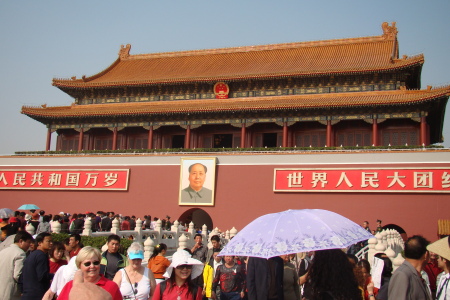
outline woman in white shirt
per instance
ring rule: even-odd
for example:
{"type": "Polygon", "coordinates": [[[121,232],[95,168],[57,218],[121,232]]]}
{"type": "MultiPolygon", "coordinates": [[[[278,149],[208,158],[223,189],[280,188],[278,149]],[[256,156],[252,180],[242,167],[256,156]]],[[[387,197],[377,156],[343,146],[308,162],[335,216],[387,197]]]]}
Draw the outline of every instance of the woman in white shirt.
{"type": "Polygon", "coordinates": [[[156,284],[153,274],[147,267],[142,265],[142,261],[144,256],[143,246],[137,242],[133,242],[127,250],[128,256],[128,266],[118,271],[113,280],[119,287],[124,299],[148,300],[153,294],[156,284]]]}

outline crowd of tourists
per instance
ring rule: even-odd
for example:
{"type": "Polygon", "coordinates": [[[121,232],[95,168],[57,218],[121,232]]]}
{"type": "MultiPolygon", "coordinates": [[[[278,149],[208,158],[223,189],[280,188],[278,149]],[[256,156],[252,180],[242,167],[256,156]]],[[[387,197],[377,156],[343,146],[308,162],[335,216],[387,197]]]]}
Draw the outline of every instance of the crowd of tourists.
{"type": "MultiPolygon", "coordinates": [[[[137,217],[133,215],[131,216],[125,216],[111,212],[96,211],[96,213],[90,212],[69,214],[62,212],[55,215],[47,214],[42,209],[38,212],[31,210],[30,213],[16,211],[13,217],[0,219],[0,227],[2,232],[0,237],[0,241],[4,240],[8,236],[20,229],[25,230],[25,226],[29,224],[33,225],[36,234],[43,232],[54,232],[53,228],[57,223],[60,227],[60,233],[76,233],[81,234],[84,228],[85,221],[89,218],[92,225],[91,230],[94,232],[106,231],[107,232],[111,231],[112,225],[114,220],[118,220],[120,230],[134,230],[136,226],[137,217]]],[[[157,216],[152,219],[150,215],[144,215],[142,219],[142,229],[155,229],[156,223],[159,219],[157,216]]],[[[170,220],[170,216],[166,216],[165,218],[161,218],[161,229],[170,230],[172,224],[170,220]]]]}
{"type": "MultiPolygon", "coordinates": [[[[53,241],[48,224],[50,219],[44,214],[30,218],[37,220],[36,235],[32,235],[23,229],[20,221],[9,218],[0,249],[0,267],[0,299],[70,299],[106,299],[203,300],[273,299],[280,300],[351,300],[446,299],[450,300],[450,239],[446,237],[432,243],[419,235],[412,236],[405,242],[404,255],[405,261],[394,272],[391,260],[383,253],[376,253],[375,258],[383,262],[380,285],[376,286],[371,274],[371,263],[365,259],[359,259],[350,251],[339,249],[331,249],[312,252],[287,254],[270,258],[244,257],[221,255],[222,245],[220,236],[214,235],[207,242],[201,234],[194,235],[195,244],[192,248],[178,249],[170,258],[166,257],[168,249],[165,244],[157,244],[147,264],[143,264],[144,252],[142,243],[133,241],[124,254],[119,252],[121,238],[114,234],[108,235],[105,252],[94,247],[82,245],[80,233],[68,225],[69,238],[64,243],[53,241]]],[[[107,230],[105,218],[111,220],[116,217],[114,213],[100,214],[99,230],[107,230]]],[[[130,227],[136,225],[125,217],[122,223],[128,221],[130,227]]],[[[85,217],[82,213],[72,223],[85,217]]]]}

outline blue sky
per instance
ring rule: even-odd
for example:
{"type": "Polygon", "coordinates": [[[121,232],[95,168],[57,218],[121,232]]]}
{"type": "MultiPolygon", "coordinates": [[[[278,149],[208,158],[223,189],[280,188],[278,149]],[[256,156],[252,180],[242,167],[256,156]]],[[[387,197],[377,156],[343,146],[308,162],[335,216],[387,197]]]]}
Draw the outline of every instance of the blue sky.
{"type": "MultiPolygon", "coordinates": [[[[117,58],[121,44],[132,44],[131,54],[229,47],[382,35],[381,22],[397,22],[400,55],[425,54],[425,62],[422,73],[422,89],[428,85],[439,86],[450,84],[450,35],[449,0],[417,1],[382,0],[378,1],[349,0],[309,1],[298,0],[258,1],[205,1],[201,0],[167,1],[140,0],[124,1],[107,0],[103,1],[37,1],[33,0],[11,1],[0,1],[0,154],[11,154],[17,151],[45,150],[46,130],[44,125],[20,113],[22,105],[37,106],[44,104],[51,106],[63,106],[72,104],[73,99],[50,84],[52,79],[95,74],[105,69],[117,58]]],[[[447,111],[444,127],[445,146],[450,147],[450,117],[447,111]]],[[[52,150],[55,149],[56,133],[52,137],[52,150]]]]}

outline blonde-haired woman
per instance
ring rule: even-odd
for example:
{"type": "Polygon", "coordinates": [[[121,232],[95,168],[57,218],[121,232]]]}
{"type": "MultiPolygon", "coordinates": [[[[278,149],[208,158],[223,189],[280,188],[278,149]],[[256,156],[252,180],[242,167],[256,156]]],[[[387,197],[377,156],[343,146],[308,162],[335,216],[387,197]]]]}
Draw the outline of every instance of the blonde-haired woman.
{"type": "MultiPolygon", "coordinates": [[[[122,296],[118,287],[117,284],[100,274],[100,269],[101,253],[99,249],[90,246],[86,246],[80,250],[76,258],[75,262],[80,271],[76,271],[82,273],[83,281],[91,283],[96,285],[102,288],[107,291],[111,295],[113,300],[122,300],[122,296]]],[[[64,300],[69,299],[69,295],[71,290],[73,286],[73,280],[66,284],[62,290],[60,295],[58,296],[58,300],[64,300]]]]}
{"type": "Polygon", "coordinates": [[[128,255],[128,265],[124,268],[119,270],[116,274],[113,280],[119,287],[124,300],[125,299],[147,300],[151,297],[156,287],[156,283],[152,273],[149,269],[142,265],[142,261],[144,258],[144,250],[142,245],[137,242],[133,242],[127,250],[128,255]]]}
{"type": "Polygon", "coordinates": [[[148,268],[152,271],[156,281],[156,283],[159,283],[165,280],[163,276],[166,271],[166,269],[170,266],[170,262],[165,256],[167,250],[167,246],[163,243],[156,245],[153,253],[149,260],[148,264],[148,268]]]}

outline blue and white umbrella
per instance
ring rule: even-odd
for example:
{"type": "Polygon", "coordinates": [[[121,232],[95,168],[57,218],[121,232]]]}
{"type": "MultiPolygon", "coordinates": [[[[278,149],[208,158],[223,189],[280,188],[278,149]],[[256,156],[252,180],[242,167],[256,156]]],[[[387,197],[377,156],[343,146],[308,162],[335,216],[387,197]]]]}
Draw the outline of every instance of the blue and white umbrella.
{"type": "Polygon", "coordinates": [[[25,210],[40,209],[37,205],[31,204],[23,204],[25,205],[21,205],[18,209],[19,210],[25,210]]]}
{"type": "Polygon", "coordinates": [[[229,255],[258,257],[263,258],[268,258],[281,255],[310,251],[341,248],[347,247],[357,242],[369,239],[374,236],[356,223],[336,213],[330,211],[318,209],[303,209],[301,210],[289,210],[281,212],[264,215],[254,220],[245,227],[234,237],[229,242],[220,253],[220,256],[229,255]]]}

